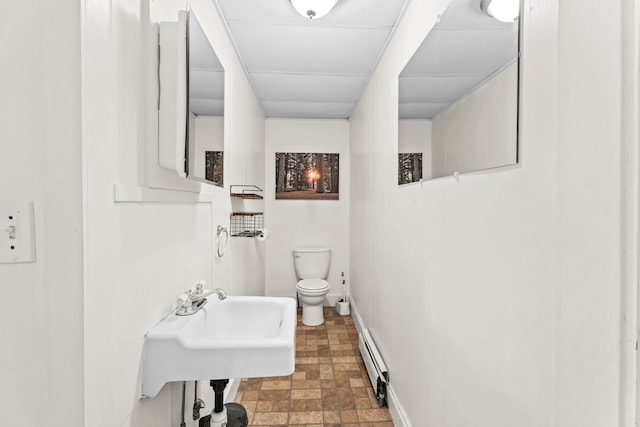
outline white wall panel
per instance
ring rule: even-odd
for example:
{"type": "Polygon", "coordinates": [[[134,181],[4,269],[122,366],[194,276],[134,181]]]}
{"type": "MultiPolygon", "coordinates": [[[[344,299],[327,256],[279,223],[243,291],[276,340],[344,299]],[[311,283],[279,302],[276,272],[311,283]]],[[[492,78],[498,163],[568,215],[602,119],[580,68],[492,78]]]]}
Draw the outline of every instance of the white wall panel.
{"type": "Polygon", "coordinates": [[[0,82],[0,201],[34,202],[36,262],[17,264],[0,264],[0,284],[6,303],[0,313],[0,334],[3,342],[0,354],[0,425],[22,425],[32,420],[46,420],[47,425],[82,425],[83,419],[83,253],[82,166],[80,56],[81,33],[79,22],[80,4],[74,1],[48,2],[32,0],[18,3],[3,2],[0,6],[0,49],[3,66],[0,82]]]}
{"type": "Polygon", "coordinates": [[[352,295],[389,368],[393,389],[413,426],[599,426],[617,424],[617,398],[619,319],[619,268],[617,264],[620,233],[619,158],[619,11],[615,5],[604,14],[577,2],[563,2],[558,15],[558,2],[551,0],[525,2],[523,53],[521,164],[516,167],[433,181],[417,185],[398,187],[395,173],[397,121],[397,75],[436,18],[438,5],[425,1],[412,2],[351,120],[351,169],[352,179],[350,224],[352,295]],[[595,97],[589,86],[600,81],[595,97]]]}
{"type": "MultiPolygon", "coordinates": [[[[158,1],[148,3],[113,0],[107,4],[88,4],[85,23],[86,39],[84,58],[86,86],[84,109],[85,114],[87,210],[87,280],[85,284],[85,315],[86,411],[85,426],[174,426],[180,423],[180,386],[168,384],[155,399],[139,401],[138,373],[144,334],[167,313],[178,295],[201,279],[206,279],[210,287],[221,287],[231,294],[264,294],[264,254],[259,250],[231,245],[223,258],[215,256],[215,232],[217,225],[229,226],[229,184],[250,182],[261,186],[264,179],[264,119],[213,4],[207,1],[190,1],[190,7],[196,13],[205,32],[225,68],[225,188],[202,186],[214,203],[114,203],[114,185],[135,186],[138,182],[140,161],[144,153],[140,148],[145,138],[153,138],[155,93],[143,84],[155,78],[155,50],[142,38],[148,26],[156,22],[149,18],[150,14],[162,20],[175,19],[177,9],[187,4],[158,1]],[[234,272],[236,258],[244,261],[242,268],[252,269],[252,276],[234,272]],[[147,56],[151,66],[146,70],[143,60],[147,56]]],[[[213,406],[206,377],[201,389],[209,409],[213,406]]],[[[193,401],[193,384],[189,383],[187,398],[193,401]]],[[[189,418],[188,426],[198,425],[189,418]]]]}
{"type": "Polygon", "coordinates": [[[350,191],[349,152],[349,122],[342,120],[313,120],[269,119],[266,123],[266,145],[265,156],[266,180],[265,203],[266,209],[265,226],[270,230],[270,236],[266,243],[266,294],[273,296],[296,296],[295,288],[297,281],[293,265],[292,250],[297,247],[329,247],[332,251],[331,265],[328,280],[331,285],[328,298],[335,302],[341,294],[341,272],[345,272],[345,280],[349,279],[349,197],[350,191]],[[339,200],[275,200],[275,152],[340,153],[339,200]]]}
{"type": "Polygon", "coordinates": [[[558,425],[573,424],[587,426],[614,425],[618,423],[619,399],[619,375],[626,375],[620,369],[621,275],[621,177],[622,76],[621,37],[621,2],[613,2],[600,11],[584,7],[584,3],[570,0],[559,2],[558,61],[558,92],[557,235],[559,259],[556,265],[557,283],[556,295],[557,301],[556,319],[557,421],[558,425]]]}

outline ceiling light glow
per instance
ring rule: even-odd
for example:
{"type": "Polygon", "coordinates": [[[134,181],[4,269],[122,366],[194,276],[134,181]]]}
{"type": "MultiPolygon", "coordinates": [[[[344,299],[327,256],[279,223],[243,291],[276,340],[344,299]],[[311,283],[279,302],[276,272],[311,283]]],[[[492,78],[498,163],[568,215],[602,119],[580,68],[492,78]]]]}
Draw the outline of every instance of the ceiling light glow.
{"type": "Polygon", "coordinates": [[[488,15],[502,22],[511,23],[517,21],[519,14],[519,0],[481,0],[481,9],[488,15]]]}
{"type": "Polygon", "coordinates": [[[317,19],[323,16],[330,12],[337,2],[337,0],[290,0],[291,3],[298,13],[299,13],[306,18],[313,19],[317,19]]]}

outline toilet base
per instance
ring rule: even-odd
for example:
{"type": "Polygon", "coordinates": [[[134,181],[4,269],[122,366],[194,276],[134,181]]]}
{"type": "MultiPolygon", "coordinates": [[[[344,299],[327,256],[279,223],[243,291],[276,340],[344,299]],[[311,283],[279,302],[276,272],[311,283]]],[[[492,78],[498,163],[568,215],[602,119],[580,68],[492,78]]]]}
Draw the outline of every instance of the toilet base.
{"type": "Polygon", "coordinates": [[[324,324],[323,306],[322,304],[314,305],[309,305],[303,302],[302,317],[302,321],[304,325],[309,326],[318,326],[324,324]]]}

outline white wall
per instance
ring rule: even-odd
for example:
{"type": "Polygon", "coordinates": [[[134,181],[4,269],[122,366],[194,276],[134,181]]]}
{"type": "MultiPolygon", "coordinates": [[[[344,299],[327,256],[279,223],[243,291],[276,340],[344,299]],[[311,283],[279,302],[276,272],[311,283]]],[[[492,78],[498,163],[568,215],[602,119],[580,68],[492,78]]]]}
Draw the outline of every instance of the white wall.
{"type": "MultiPolygon", "coordinates": [[[[83,30],[86,34],[83,55],[85,86],[84,99],[86,164],[86,253],[87,277],[85,285],[85,391],[86,426],[174,426],[180,423],[180,384],[167,385],[155,399],[139,401],[138,371],[144,334],[167,312],[177,296],[200,279],[206,279],[212,287],[221,287],[233,295],[264,292],[264,273],[253,278],[255,283],[235,283],[233,258],[239,257],[250,263],[262,256],[233,246],[222,259],[214,255],[216,225],[228,226],[230,205],[227,183],[261,176],[264,130],[263,117],[212,2],[203,0],[190,3],[226,70],[225,91],[228,98],[225,121],[225,188],[206,186],[202,191],[210,193],[214,203],[172,203],[172,193],[157,200],[114,202],[114,188],[136,188],[140,183],[140,167],[144,154],[140,148],[146,138],[154,137],[149,128],[154,128],[155,112],[146,106],[155,104],[154,92],[144,92],[145,84],[155,78],[154,49],[143,40],[150,13],[163,4],[157,0],[149,6],[145,1],[112,0],[108,2],[87,2],[83,30]],[[244,168],[247,164],[259,167],[255,176],[244,168]],[[152,65],[147,70],[143,61],[147,56],[152,65]]],[[[202,386],[208,410],[213,406],[207,380],[202,386]]],[[[193,403],[193,386],[189,383],[187,402],[193,403]]],[[[171,3],[173,9],[187,5],[171,3]]],[[[187,425],[198,425],[188,417],[187,425]]],[[[256,270],[264,271],[260,261],[256,270]]]]}
{"type": "Polygon", "coordinates": [[[270,232],[270,236],[266,243],[266,294],[274,296],[296,296],[295,288],[297,281],[293,265],[292,250],[296,247],[311,247],[326,246],[332,249],[332,258],[328,280],[332,286],[328,296],[328,303],[335,303],[341,294],[342,271],[348,286],[349,269],[349,197],[350,192],[349,153],[349,123],[345,120],[300,120],[270,119],[266,122],[266,137],[265,160],[266,175],[265,202],[265,226],[270,232]],[[339,200],[275,200],[275,152],[340,153],[340,177],[339,200]]]}
{"type": "Polygon", "coordinates": [[[618,420],[619,402],[619,376],[629,375],[620,370],[621,275],[622,219],[622,150],[621,128],[625,118],[622,114],[621,2],[613,2],[604,9],[594,10],[575,0],[558,1],[558,106],[556,216],[558,260],[555,266],[556,280],[556,340],[557,404],[556,418],[558,425],[576,424],[586,426],[614,425],[618,420]]]}
{"type": "Polygon", "coordinates": [[[351,121],[351,175],[356,177],[351,186],[351,289],[354,300],[389,367],[393,396],[413,426],[590,426],[597,427],[618,425],[619,325],[620,170],[620,3],[608,3],[608,8],[587,8],[582,1],[525,0],[521,140],[521,164],[516,167],[461,176],[459,183],[453,178],[404,187],[396,186],[397,75],[434,22],[444,2],[412,1],[351,121]]]}
{"type": "MultiPolygon", "coordinates": [[[[227,189],[207,188],[214,203],[171,203],[173,193],[164,193],[153,203],[114,203],[114,188],[136,195],[145,179],[144,140],[155,136],[156,113],[146,105],[158,105],[151,90],[157,73],[144,63],[157,61],[155,43],[144,38],[156,29],[149,27],[149,3],[114,0],[106,2],[54,2],[31,1],[1,5],[0,46],[4,61],[10,63],[1,76],[0,125],[0,200],[34,201],[35,219],[36,263],[0,265],[0,284],[4,285],[8,303],[0,315],[1,335],[6,345],[0,353],[0,411],[3,425],[20,425],[33,420],[52,426],[173,426],[179,424],[179,386],[169,385],[153,400],[139,401],[138,368],[144,334],[160,319],[174,301],[176,295],[202,277],[234,294],[264,294],[264,250],[235,244],[224,258],[214,257],[213,231],[218,223],[228,226],[230,206],[227,189]],[[240,281],[234,281],[234,258],[243,259],[240,281]],[[253,274],[247,278],[243,270],[250,264],[253,274]]],[[[194,0],[189,4],[202,18],[205,28],[229,74],[226,83],[228,117],[225,136],[229,146],[225,170],[227,182],[264,183],[264,118],[211,2],[194,0]]],[[[205,384],[203,392],[210,410],[212,396],[205,384]]],[[[161,7],[161,1],[154,0],[151,5],[161,7]]]]}
{"type": "Polygon", "coordinates": [[[50,425],[83,425],[83,344],[82,193],[80,73],[80,3],[73,1],[52,2],[29,0],[21,3],[3,2],[0,6],[0,49],[3,67],[0,79],[0,201],[34,201],[35,216],[36,262],[20,264],[0,264],[0,285],[5,303],[0,311],[0,336],[3,342],[0,354],[0,416],[2,425],[23,425],[37,419],[50,425]]]}
{"type": "MultiPolygon", "coordinates": [[[[579,0],[526,1],[522,141],[522,164],[513,169],[464,176],[459,184],[450,179],[397,188],[397,75],[434,21],[442,3],[414,0],[350,124],[302,126],[269,122],[268,153],[262,147],[265,135],[263,117],[220,26],[208,1],[194,0],[191,7],[208,17],[204,20],[227,73],[229,122],[225,123],[228,152],[225,182],[267,184],[268,226],[273,229],[274,256],[284,245],[276,260],[291,278],[290,248],[318,224],[329,242],[346,251],[349,235],[327,235],[326,230],[345,229],[343,217],[348,214],[352,249],[334,260],[334,268],[351,264],[352,294],[389,366],[393,390],[415,426],[617,426],[620,238],[620,56],[619,3],[613,2],[608,9],[585,8],[579,0]],[[340,208],[319,207],[336,215],[328,228],[310,206],[273,201],[275,151],[292,149],[296,134],[304,151],[330,151],[335,143],[327,138],[313,142],[317,134],[351,142],[351,152],[340,144],[341,168],[359,178],[348,185],[343,174],[340,208]],[[279,239],[290,207],[312,219],[303,230],[279,239]],[[290,145],[280,148],[277,136],[287,136],[290,145]]],[[[171,426],[179,424],[179,387],[168,387],[154,400],[138,401],[136,380],[143,335],[172,303],[176,294],[204,275],[235,294],[264,292],[260,247],[252,239],[233,241],[230,254],[219,260],[212,255],[214,225],[228,223],[228,188],[213,191],[214,204],[114,203],[113,185],[135,186],[139,183],[141,147],[145,134],[143,48],[141,26],[147,21],[145,3],[114,0],[107,2],[24,2],[2,6],[0,49],[9,64],[0,80],[0,116],[4,118],[0,131],[0,200],[33,200],[36,206],[36,263],[0,266],[0,280],[11,302],[0,313],[1,335],[7,344],[1,353],[0,411],[4,425],[24,425],[25,395],[30,401],[28,418],[54,426],[171,426]],[[256,265],[250,282],[238,281],[234,265],[247,254],[256,265]]],[[[292,292],[268,267],[267,289],[292,292]]]]}
{"type": "Polygon", "coordinates": [[[517,95],[518,63],[513,63],[493,76],[456,103],[450,108],[433,119],[432,127],[433,165],[433,178],[453,175],[456,172],[461,173],[486,169],[513,164],[517,159],[517,95]]]}

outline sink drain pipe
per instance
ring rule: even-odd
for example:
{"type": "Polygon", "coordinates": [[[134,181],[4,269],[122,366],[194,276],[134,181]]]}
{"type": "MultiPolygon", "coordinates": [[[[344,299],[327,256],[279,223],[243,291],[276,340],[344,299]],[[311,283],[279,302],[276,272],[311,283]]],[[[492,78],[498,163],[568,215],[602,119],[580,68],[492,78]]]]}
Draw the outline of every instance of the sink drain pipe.
{"type": "Polygon", "coordinates": [[[216,380],[210,380],[210,385],[213,389],[214,393],[214,408],[210,415],[200,418],[199,427],[246,427],[248,424],[248,419],[246,411],[244,407],[237,403],[230,403],[224,404],[224,390],[229,381],[228,379],[220,379],[216,380]]]}
{"type": "Polygon", "coordinates": [[[210,385],[213,389],[215,398],[214,401],[214,408],[213,413],[219,413],[224,411],[224,390],[229,381],[228,379],[222,379],[220,380],[210,380],[210,385]]]}
{"type": "Polygon", "coordinates": [[[233,426],[233,424],[227,422],[227,412],[224,403],[224,390],[229,381],[228,379],[220,379],[218,380],[210,380],[210,385],[214,392],[214,408],[210,415],[200,418],[199,427],[216,427],[233,426]]]}

